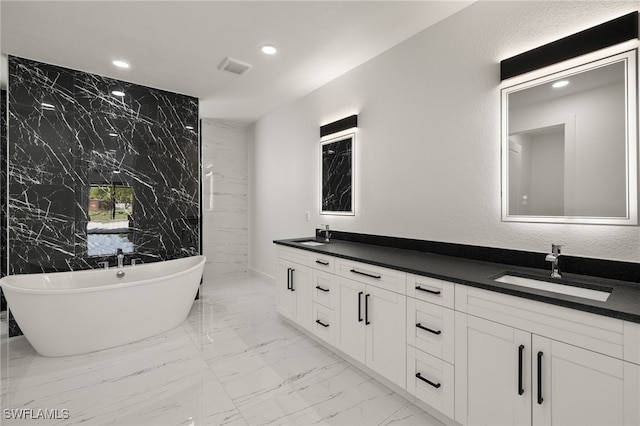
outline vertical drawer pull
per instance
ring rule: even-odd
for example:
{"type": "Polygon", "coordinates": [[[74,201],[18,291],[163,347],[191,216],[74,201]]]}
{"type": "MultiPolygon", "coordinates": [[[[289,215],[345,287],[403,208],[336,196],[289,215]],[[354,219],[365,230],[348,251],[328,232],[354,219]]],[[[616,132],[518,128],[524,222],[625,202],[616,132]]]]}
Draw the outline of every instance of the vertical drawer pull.
{"type": "Polygon", "coordinates": [[[518,392],[519,396],[524,394],[523,383],[523,359],[524,345],[520,345],[518,351],[519,351],[518,358],[518,392]]]}
{"type": "Polygon", "coordinates": [[[422,291],[436,295],[440,295],[442,291],[438,290],[432,290],[420,287],[419,285],[416,285],[414,289],[422,291]]]}
{"type": "Polygon", "coordinates": [[[287,290],[291,290],[291,268],[287,268],[287,290]]]}
{"type": "Polygon", "coordinates": [[[314,321],[325,328],[330,326],[328,325],[330,324],[326,324],[319,320],[314,321]]]}
{"type": "Polygon", "coordinates": [[[295,291],[294,284],[294,275],[295,269],[293,268],[291,268],[291,287],[291,291],[295,291]]]}
{"type": "Polygon", "coordinates": [[[538,366],[537,377],[537,384],[538,388],[537,403],[541,406],[544,400],[542,394],[542,362],[543,352],[539,351],[537,354],[537,362],[538,366]]]}
{"type": "Polygon", "coordinates": [[[441,384],[439,383],[435,383],[423,377],[422,377],[420,372],[419,372],[417,373],[416,373],[415,377],[427,383],[437,389],[437,388],[441,387],[441,384]]]}
{"type": "Polygon", "coordinates": [[[361,297],[362,299],[363,292],[359,292],[358,295],[358,322],[362,322],[363,321],[361,311],[362,302],[361,297]]]}
{"type": "Polygon", "coordinates": [[[421,323],[417,323],[416,326],[418,328],[426,331],[436,335],[439,335],[443,332],[440,330],[434,330],[421,325],[421,323]]]}
{"type": "Polygon", "coordinates": [[[370,295],[371,294],[366,294],[365,299],[365,325],[369,325],[370,324],[369,320],[368,309],[368,303],[370,295]]]}
{"type": "Polygon", "coordinates": [[[329,266],[330,263],[325,261],[319,260],[319,259],[315,261],[315,263],[325,266],[329,266]]]}
{"type": "Polygon", "coordinates": [[[315,288],[324,292],[328,292],[330,291],[329,289],[325,289],[319,286],[316,286],[315,288]]]}
{"type": "Polygon", "coordinates": [[[373,278],[377,279],[381,279],[382,276],[380,275],[376,275],[365,272],[359,271],[355,269],[351,269],[350,272],[362,275],[373,278]]]}

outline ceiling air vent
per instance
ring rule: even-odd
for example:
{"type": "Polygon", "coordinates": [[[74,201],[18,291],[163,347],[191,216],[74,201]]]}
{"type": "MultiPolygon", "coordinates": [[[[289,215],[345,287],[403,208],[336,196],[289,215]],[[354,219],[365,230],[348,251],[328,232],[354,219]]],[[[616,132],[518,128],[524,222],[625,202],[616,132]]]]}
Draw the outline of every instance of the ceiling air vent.
{"type": "Polygon", "coordinates": [[[253,65],[247,63],[230,57],[227,57],[219,64],[218,69],[240,75],[247,73],[253,66],[253,65]]]}

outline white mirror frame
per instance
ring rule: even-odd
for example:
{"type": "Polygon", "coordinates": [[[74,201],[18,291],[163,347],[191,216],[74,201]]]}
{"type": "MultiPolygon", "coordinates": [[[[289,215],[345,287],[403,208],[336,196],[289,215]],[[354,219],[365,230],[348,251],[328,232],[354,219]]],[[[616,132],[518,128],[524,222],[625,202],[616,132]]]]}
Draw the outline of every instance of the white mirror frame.
{"type": "Polygon", "coordinates": [[[321,215],[355,216],[355,168],[356,146],[356,133],[354,129],[350,129],[323,137],[320,141],[319,148],[319,164],[320,168],[319,173],[319,194],[318,198],[320,203],[319,209],[321,215]],[[322,209],[323,185],[323,149],[324,145],[341,141],[347,139],[351,139],[352,146],[351,171],[351,211],[327,211],[322,209]]]}
{"type": "Polygon", "coordinates": [[[502,221],[515,222],[596,224],[619,225],[638,225],[638,219],[638,73],[637,68],[638,40],[626,43],[534,71],[503,81],[501,89],[501,199],[502,221]],[[626,60],[625,75],[627,112],[626,117],[626,173],[627,183],[626,216],[622,217],[555,216],[518,215],[509,215],[509,171],[508,167],[509,147],[508,110],[508,94],[581,72],[620,60],[626,60]]]}

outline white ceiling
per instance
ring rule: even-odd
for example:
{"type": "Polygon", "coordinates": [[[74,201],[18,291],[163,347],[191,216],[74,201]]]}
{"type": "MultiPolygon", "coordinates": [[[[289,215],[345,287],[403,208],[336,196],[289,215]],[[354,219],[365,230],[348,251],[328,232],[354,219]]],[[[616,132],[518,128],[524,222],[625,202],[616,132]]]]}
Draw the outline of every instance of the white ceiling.
{"type": "Polygon", "coordinates": [[[305,95],[441,20],[469,5],[471,1],[140,1],[21,1],[1,0],[1,52],[198,97],[201,116],[252,122],[286,104],[305,95]],[[253,64],[253,69],[243,76],[222,72],[216,66],[228,56],[253,64]],[[267,43],[275,45],[279,50],[273,57],[262,54],[258,48],[267,43]],[[130,61],[131,69],[117,69],[111,63],[115,58],[130,61]]]}

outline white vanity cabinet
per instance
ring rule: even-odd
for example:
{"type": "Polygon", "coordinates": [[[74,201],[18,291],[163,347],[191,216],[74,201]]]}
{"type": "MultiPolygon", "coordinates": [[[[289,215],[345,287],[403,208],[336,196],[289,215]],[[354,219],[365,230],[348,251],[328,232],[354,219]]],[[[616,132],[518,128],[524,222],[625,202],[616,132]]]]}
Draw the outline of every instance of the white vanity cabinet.
{"type": "Polygon", "coordinates": [[[312,295],[313,301],[312,328],[314,334],[328,343],[334,345],[337,324],[335,310],[336,310],[339,290],[336,276],[330,273],[324,272],[327,261],[323,260],[320,266],[323,270],[314,269],[312,273],[312,295]]]}
{"type": "Polygon", "coordinates": [[[456,289],[456,350],[455,355],[456,381],[455,420],[465,425],[571,425],[636,425],[640,423],[640,366],[623,360],[623,321],[615,319],[459,285],[456,289]]]}
{"type": "Polygon", "coordinates": [[[339,329],[336,339],[336,347],[402,388],[406,387],[406,273],[386,268],[345,259],[336,259],[335,270],[339,278],[339,302],[338,319],[339,329]]]}
{"type": "Polygon", "coordinates": [[[405,334],[406,296],[372,285],[340,277],[339,282],[339,302],[338,321],[339,329],[336,344],[337,348],[403,388],[405,387],[405,347],[406,343],[405,334]]]}
{"type": "Polygon", "coordinates": [[[277,291],[279,312],[329,345],[383,377],[432,409],[464,425],[640,425],[640,324],[410,273],[279,245],[277,291]]]}
{"type": "Polygon", "coordinates": [[[303,327],[309,330],[312,330],[312,269],[309,265],[310,260],[310,256],[301,250],[291,249],[284,247],[278,247],[277,274],[276,286],[277,296],[277,308],[279,313],[303,327]]]}
{"type": "Polygon", "coordinates": [[[405,389],[406,375],[406,337],[405,333],[406,315],[406,273],[399,271],[344,259],[336,259],[335,271],[339,278],[339,299],[338,320],[339,328],[336,337],[336,347],[399,386],[405,389]]]}
{"type": "Polygon", "coordinates": [[[454,397],[455,393],[454,368],[454,345],[455,341],[454,310],[454,284],[446,281],[412,274],[407,275],[407,320],[406,324],[407,344],[407,391],[418,399],[428,404],[449,417],[454,418],[454,397]]]}

